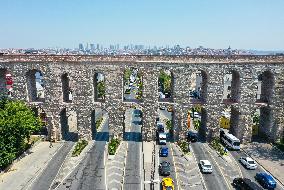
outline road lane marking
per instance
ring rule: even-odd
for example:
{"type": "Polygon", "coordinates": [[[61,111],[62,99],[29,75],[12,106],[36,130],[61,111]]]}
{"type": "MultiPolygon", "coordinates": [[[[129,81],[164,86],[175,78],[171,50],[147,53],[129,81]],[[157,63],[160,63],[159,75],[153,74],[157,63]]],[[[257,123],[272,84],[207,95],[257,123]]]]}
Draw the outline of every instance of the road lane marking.
{"type": "Polygon", "coordinates": [[[232,162],[236,162],[234,163],[236,164],[239,171],[239,173],[242,179],[243,177],[242,172],[238,163],[231,153],[228,151],[228,154],[232,157],[230,158],[234,161],[232,162]]]}
{"type": "Polygon", "coordinates": [[[174,167],[175,171],[175,175],[177,183],[178,190],[180,189],[179,182],[179,178],[177,176],[177,170],[175,164],[175,159],[173,153],[173,149],[171,143],[170,144],[171,152],[173,160],[174,167]]]}
{"type": "MultiPolygon", "coordinates": [[[[205,190],[207,190],[207,185],[206,187],[205,181],[201,173],[200,169],[199,168],[198,172],[201,178],[203,185],[205,188],[205,190]]],[[[195,154],[193,148],[191,148],[191,151],[196,163],[198,164],[196,165],[199,165],[199,161],[198,163],[197,160],[195,156],[195,154]]]]}
{"type": "Polygon", "coordinates": [[[221,173],[221,174],[225,181],[227,186],[230,190],[232,189],[227,180],[225,177],[224,173],[223,173],[221,168],[220,170],[221,167],[215,159],[213,155],[211,154],[210,149],[209,151],[207,147],[205,147],[205,148],[209,154],[210,156],[214,161],[221,173]]]}
{"type": "Polygon", "coordinates": [[[38,172],[38,173],[26,188],[27,189],[28,189],[32,186],[35,181],[44,170],[44,168],[45,170],[48,164],[49,164],[51,160],[59,150],[60,148],[61,150],[61,148],[64,144],[63,142],[62,145],[58,147],[58,148],[51,157],[46,163],[44,166],[45,167],[42,167],[40,172],[38,172]]]}
{"type": "Polygon", "coordinates": [[[125,173],[126,163],[127,156],[128,154],[128,150],[127,152],[128,148],[128,141],[126,144],[126,148],[125,153],[126,151],[125,155],[124,164],[124,169],[122,181],[122,185],[121,189],[123,190],[124,188],[125,173]]]}

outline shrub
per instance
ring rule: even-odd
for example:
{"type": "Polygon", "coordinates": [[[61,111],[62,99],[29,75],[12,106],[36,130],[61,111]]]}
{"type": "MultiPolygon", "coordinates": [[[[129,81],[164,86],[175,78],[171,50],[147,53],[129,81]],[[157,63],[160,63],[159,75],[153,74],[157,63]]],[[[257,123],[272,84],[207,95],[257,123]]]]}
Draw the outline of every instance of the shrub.
{"type": "Polygon", "coordinates": [[[81,155],[80,154],[84,148],[88,145],[88,141],[84,140],[80,140],[82,141],[77,142],[75,148],[72,153],[73,158],[75,156],[81,155]]]}
{"type": "Polygon", "coordinates": [[[169,131],[171,131],[173,127],[172,124],[172,120],[167,120],[166,122],[166,126],[169,131]]]}
{"type": "Polygon", "coordinates": [[[103,121],[103,117],[99,117],[101,118],[97,119],[95,123],[96,129],[98,129],[102,122],[103,121]]]}
{"type": "Polygon", "coordinates": [[[189,143],[185,141],[180,141],[179,140],[178,145],[181,149],[184,154],[190,153],[189,152],[189,147],[188,149],[189,145],[188,147],[189,143]]]}
{"type": "Polygon", "coordinates": [[[217,151],[222,155],[226,154],[225,150],[224,149],[224,148],[220,142],[220,139],[219,138],[215,138],[211,141],[210,145],[217,151]]]}
{"type": "Polygon", "coordinates": [[[108,145],[108,151],[109,155],[115,155],[117,149],[120,143],[120,140],[116,138],[115,138],[111,139],[111,140],[108,145]]]}

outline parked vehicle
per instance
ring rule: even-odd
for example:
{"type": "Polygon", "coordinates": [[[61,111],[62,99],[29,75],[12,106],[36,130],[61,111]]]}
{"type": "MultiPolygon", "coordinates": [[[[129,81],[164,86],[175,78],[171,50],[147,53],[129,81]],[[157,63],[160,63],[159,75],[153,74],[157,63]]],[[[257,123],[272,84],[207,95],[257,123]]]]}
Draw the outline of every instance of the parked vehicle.
{"type": "Polygon", "coordinates": [[[174,180],[173,182],[172,178],[163,178],[161,183],[162,187],[162,190],[174,190],[174,180]]]}
{"type": "Polygon", "coordinates": [[[220,129],[220,140],[229,148],[233,150],[240,150],[240,140],[238,138],[231,134],[227,132],[228,131],[224,129],[220,129]]]}
{"type": "Polygon", "coordinates": [[[252,159],[249,157],[242,157],[238,160],[248,169],[256,169],[257,167],[256,162],[252,159]]]}
{"type": "Polygon", "coordinates": [[[273,177],[270,174],[263,172],[259,173],[257,173],[255,177],[255,178],[264,188],[269,189],[275,189],[276,187],[276,182],[273,177]]]}
{"type": "Polygon", "coordinates": [[[190,131],[188,131],[187,136],[187,141],[191,142],[195,142],[199,139],[198,138],[197,134],[190,131]]]}
{"type": "Polygon", "coordinates": [[[212,173],[213,171],[211,163],[207,160],[200,160],[200,164],[199,162],[201,169],[201,171],[204,173],[212,173]]]}
{"type": "Polygon", "coordinates": [[[159,171],[160,175],[165,176],[171,175],[170,174],[170,163],[166,161],[162,161],[164,162],[160,163],[159,167],[159,171]]]}
{"type": "Polygon", "coordinates": [[[165,157],[169,156],[168,155],[168,148],[166,147],[161,147],[159,151],[159,155],[165,157]]]}
{"type": "Polygon", "coordinates": [[[262,190],[263,188],[258,185],[250,180],[251,179],[245,178],[235,178],[233,181],[233,185],[236,189],[241,190],[262,190]]]}

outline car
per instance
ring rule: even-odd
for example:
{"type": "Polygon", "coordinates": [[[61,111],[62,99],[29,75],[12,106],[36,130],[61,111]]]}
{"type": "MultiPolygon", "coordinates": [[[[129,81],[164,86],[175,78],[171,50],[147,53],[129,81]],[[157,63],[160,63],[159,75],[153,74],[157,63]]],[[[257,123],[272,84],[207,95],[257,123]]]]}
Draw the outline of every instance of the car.
{"type": "Polygon", "coordinates": [[[168,148],[166,147],[161,147],[159,151],[159,155],[163,157],[167,157],[168,155],[168,148]]]}
{"type": "Polygon", "coordinates": [[[159,171],[160,175],[165,176],[171,175],[170,174],[170,163],[166,161],[164,161],[160,163],[159,167],[159,171]]]}
{"type": "Polygon", "coordinates": [[[174,180],[173,182],[172,178],[163,178],[161,183],[162,187],[162,190],[174,190],[174,180]]]}
{"type": "Polygon", "coordinates": [[[167,108],[164,106],[160,106],[159,109],[161,110],[165,110],[167,108]]]}
{"type": "Polygon", "coordinates": [[[275,189],[276,187],[276,182],[273,177],[269,174],[264,172],[259,172],[261,173],[257,173],[255,177],[256,181],[258,181],[264,188],[269,189],[275,189]]]}
{"type": "Polygon", "coordinates": [[[242,157],[238,160],[248,169],[256,169],[257,167],[256,162],[252,159],[249,157],[242,157]]]}
{"type": "Polygon", "coordinates": [[[212,173],[213,171],[211,163],[207,160],[200,160],[199,164],[200,164],[202,174],[203,173],[212,173]]]}
{"type": "Polygon", "coordinates": [[[173,112],[173,108],[171,106],[167,108],[168,113],[169,112],[173,112]]]}
{"type": "Polygon", "coordinates": [[[134,117],[141,117],[142,115],[142,111],[137,109],[136,109],[133,111],[134,117]]]}
{"type": "Polygon", "coordinates": [[[258,185],[250,180],[251,179],[245,178],[235,178],[233,181],[233,185],[236,189],[241,190],[262,190],[263,188],[258,185]]]}
{"type": "Polygon", "coordinates": [[[199,139],[198,138],[197,134],[190,131],[187,133],[187,141],[191,142],[195,142],[199,139]]]}

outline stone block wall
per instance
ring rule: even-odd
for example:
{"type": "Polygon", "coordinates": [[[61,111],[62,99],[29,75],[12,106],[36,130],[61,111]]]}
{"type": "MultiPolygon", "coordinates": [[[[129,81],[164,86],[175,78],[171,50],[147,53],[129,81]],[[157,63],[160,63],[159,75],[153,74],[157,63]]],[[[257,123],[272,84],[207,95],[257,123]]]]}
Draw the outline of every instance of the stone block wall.
{"type": "Polygon", "coordinates": [[[189,100],[189,90],[192,73],[200,69],[206,73],[207,80],[204,101],[199,103],[202,107],[206,115],[201,123],[205,126],[206,137],[208,141],[219,135],[219,121],[221,113],[227,106],[233,106],[232,113],[238,121],[233,122],[233,133],[245,142],[250,142],[252,134],[252,122],[251,115],[257,109],[264,106],[270,109],[272,114],[270,119],[265,120],[263,131],[274,141],[280,138],[283,133],[284,75],[284,57],[215,57],[198,56],[194,57],[180,56],[173,57],[163,56],[159,57],[155,56],[128,56],[115,57],[103,56],[91,56],[87,57],[73,56],[1,56],[0,61],[0,69],[6,69],[12,74],[14,82],[14,90],[13,97],[27,102],[32,105],[41,106],[47,114],[50,134],[54,139],[61,140],[60,111],[65,108],[77,112],[77,126],[79,138],[91,139],[91,113],[97,108],[101,108],[107,111],[109,116],[109,133],[122,139],[124,130],[123,125],[123,116],[126,108],[132,105],[137,105],[143,112],[142,140],[149,141],[155,139],[156,119],[158,113],[159,105],[173,106],[174,140],[184,139],[187,130],[187,110],[196,105],[189,100]],[[134,67],[141,71],[143,80],[143,96],[140,102],[124,102],[123,97],[123,75],[125,67],[134,67]],[[41,102],[31,102],[28,96],[27,73],[34,69],[41,71],[46,82],[45,91],[45,100],[41,102]],[[274,78],[274,85],[269,103],[257,105],[255,96],[256,88],[256,78],[265,71],[270,71],[274,78]],[[158,77],[160,69],[169,69],[173,76],[173,99],[169,102],[158,102],[158,77]],[[232,103],[223,103],[223,77],[229,71],[235,71],[239,76],[239,83],[235,86],[241,88],[237,92],[239,101],[232,103]],[[95,72],[101,72],[105,75],[106,95],[105,101],[95,101],[93,79],[95,72]],[[73,91],[73,102],[63,102],[62,84],[61,77],[63,73],[68,73],[71,87],[73,91]]]}

